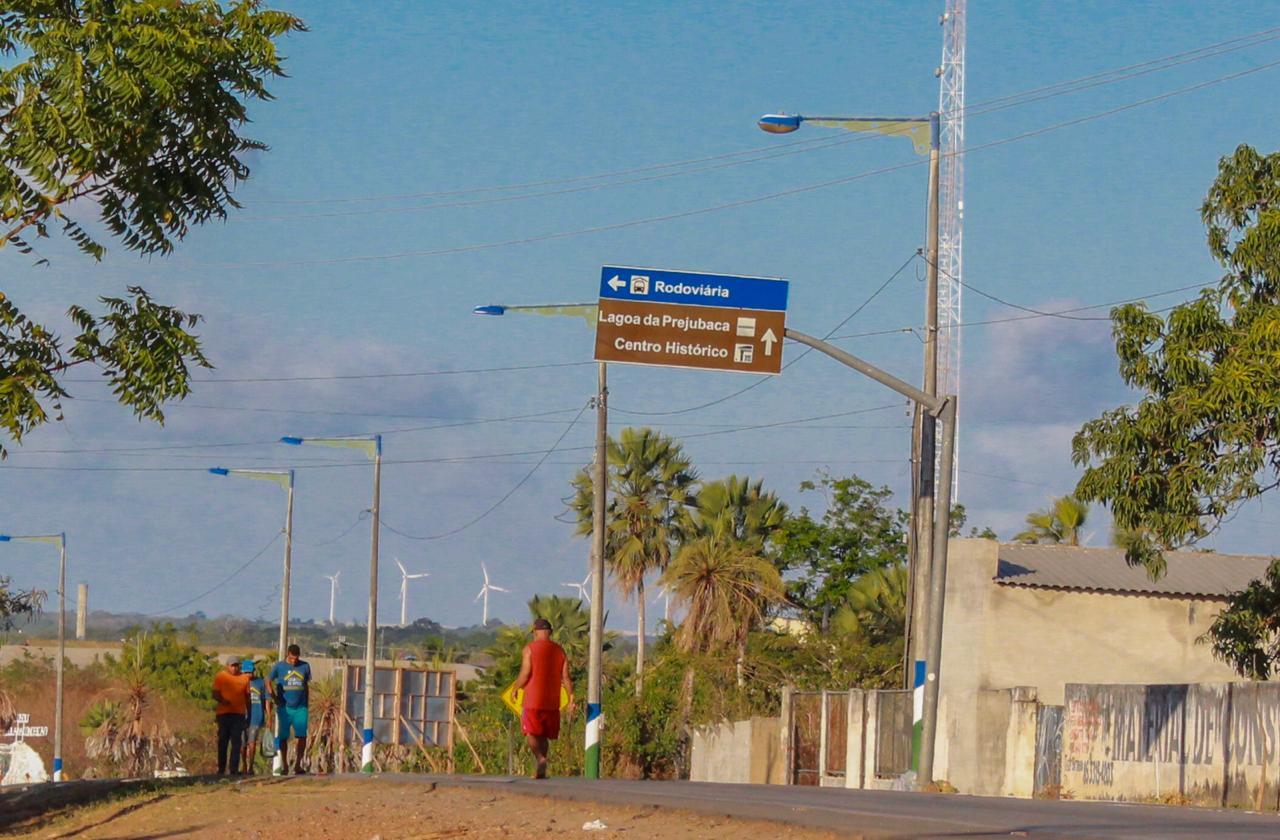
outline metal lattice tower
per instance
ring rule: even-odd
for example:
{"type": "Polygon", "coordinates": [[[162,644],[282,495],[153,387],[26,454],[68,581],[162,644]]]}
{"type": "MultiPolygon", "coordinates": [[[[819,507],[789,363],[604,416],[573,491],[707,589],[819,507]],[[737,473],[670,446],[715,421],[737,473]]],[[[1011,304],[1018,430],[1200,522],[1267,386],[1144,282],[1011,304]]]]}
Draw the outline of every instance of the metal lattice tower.
{"type": "MultiPolygon", "coordinates": [[[[940,82],[939,111],[941,128],[940,149],[938,284],[938,393],[959,395],[961,382],[962,258],[964,193],[965,82],[966,0],[946,0],[945,12],[941,20],[943,31],[942,61],[937,72],[940,82]]],[[[953,498],[958,498],[958,477],[959,439],[956,443],[953,498]]]]}

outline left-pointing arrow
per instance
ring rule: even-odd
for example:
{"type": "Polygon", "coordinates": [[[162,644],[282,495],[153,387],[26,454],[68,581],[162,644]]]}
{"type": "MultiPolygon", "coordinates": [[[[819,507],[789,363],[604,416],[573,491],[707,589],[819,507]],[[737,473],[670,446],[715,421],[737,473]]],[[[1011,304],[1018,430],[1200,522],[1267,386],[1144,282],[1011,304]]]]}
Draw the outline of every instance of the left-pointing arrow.
{"type": "Polygon", "coordinates": [[[770,328],[762,335],[761,340],[764,345],[764,350],[765,356],[771,356],[774,345],[777,341],[777,337],[773,330],[770,328]]]}
{"type": "Polygon", "coordinates": [[[608,282],[609,287],[615,291],[615,292],[626,285],[626,282],[620,279],[619,275],[614,275],[608,282]]]}

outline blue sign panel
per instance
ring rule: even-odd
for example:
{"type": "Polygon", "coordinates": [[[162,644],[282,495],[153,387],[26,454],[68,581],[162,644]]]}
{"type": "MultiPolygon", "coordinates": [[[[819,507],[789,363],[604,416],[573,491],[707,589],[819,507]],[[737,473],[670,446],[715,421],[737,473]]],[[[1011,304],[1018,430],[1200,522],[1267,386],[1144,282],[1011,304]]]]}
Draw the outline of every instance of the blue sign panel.
{"type": "Polygon", "coordinates": [[[708,274],[666,270],[604,266],[601,272],[600,298],[644,302],[721,307],[786,312],[789,281],[781,279],[708,274]]]}

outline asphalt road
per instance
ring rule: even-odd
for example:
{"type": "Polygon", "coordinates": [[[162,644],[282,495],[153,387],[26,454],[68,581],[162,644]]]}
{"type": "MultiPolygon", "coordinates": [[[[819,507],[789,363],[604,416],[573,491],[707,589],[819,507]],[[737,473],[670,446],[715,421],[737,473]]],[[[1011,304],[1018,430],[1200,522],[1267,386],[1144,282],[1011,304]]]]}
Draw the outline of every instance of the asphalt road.
{"type": "Polygon", "coordinates": [[[991,838],[1000,837],[1073,838],[1280,838],[1280,815],[1224,810],[1104,802],[1054,801],[884,791],[861,791],[825,788],[677,782],[563,779],[536,781],[524,778],[460,776],[405,776],[444,785],[492,788],[516,793],[619,804],[678,808],[701,813],[769,820],[875,838],[991,838]]]}

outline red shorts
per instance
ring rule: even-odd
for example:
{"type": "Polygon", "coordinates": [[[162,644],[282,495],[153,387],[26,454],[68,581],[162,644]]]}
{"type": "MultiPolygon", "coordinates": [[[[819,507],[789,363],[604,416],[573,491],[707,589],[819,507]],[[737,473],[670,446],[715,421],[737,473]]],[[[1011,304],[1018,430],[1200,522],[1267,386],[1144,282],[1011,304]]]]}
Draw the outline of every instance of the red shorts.
{"type": "Polygon", "coordinates": [[[560,727],[560,710],[542,710],[525,708],[521,716],[521,726],[524,734],[537,737],[543,737],[554,740],[558,738],[560,727]]]}

